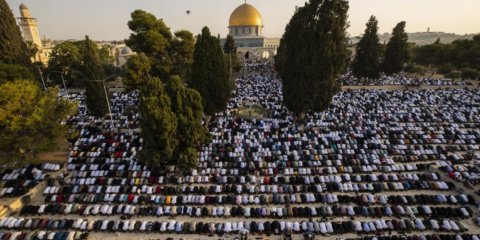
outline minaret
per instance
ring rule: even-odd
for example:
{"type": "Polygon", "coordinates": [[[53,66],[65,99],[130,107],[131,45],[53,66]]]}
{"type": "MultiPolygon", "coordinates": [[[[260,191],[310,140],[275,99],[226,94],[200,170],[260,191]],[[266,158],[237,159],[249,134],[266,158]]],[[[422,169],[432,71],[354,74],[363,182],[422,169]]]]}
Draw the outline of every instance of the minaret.
{"type": "Polygon", "coordinates": [[[30,41],[34,43],[40,51],[41,51],[43,47],[41,39],[38,30],[37,22],[35,18],[32,18],[30,12],[28,8],[25,4],[22,3],[19,8],[20,10],[21,17],[17,19],[19,19],[19,24],[22,30],[24,39],[26,41],[30,41]]]}

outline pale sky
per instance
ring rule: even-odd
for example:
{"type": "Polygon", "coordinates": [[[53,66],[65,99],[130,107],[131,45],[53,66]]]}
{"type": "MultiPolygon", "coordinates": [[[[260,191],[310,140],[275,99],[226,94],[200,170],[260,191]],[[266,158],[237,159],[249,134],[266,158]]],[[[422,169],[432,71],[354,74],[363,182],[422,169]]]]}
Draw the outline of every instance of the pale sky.
{"type": "MultiPolygon", "coordinates": [[[[7,0],[16,17],[20,16],[18,6],[23,2],[28,6],[33,17],[37,18],[40,35],[54,40],[77,39],[82,39],[88,34],[94,40],[122,40],[128,37],[130,32],[126,24],[130,18],[130,13],[136,9],[142,9],[164,19],[165,23],[174,31],[182,29],[186,29],[197,35],[203,26],[208,26],[213,34],[226,35],[229,16],[238,5],[242,4],[244,0],[7,0]],[[191,15],[186,14],[187,9],[191,11],[191,15]]],[[[432,31],[440,31],[459,34],[474,33],[480,33],[480,0],[350,0],[349,20],[350,24],[349,33],[354,36],[361,34],[370,15],[375,15],[379,21],[380,33],[389,32],[400,21],[407,21],[407,32],[425,32],[429,26],[432,31]]],[[[263,18],[265,27],[265,35],[269,37],[281,37],[287,24],[294,12],[295,7],[304,5],[305,0],[248,0],[247,2],[256,7],[260,12],[263,18]]]]}

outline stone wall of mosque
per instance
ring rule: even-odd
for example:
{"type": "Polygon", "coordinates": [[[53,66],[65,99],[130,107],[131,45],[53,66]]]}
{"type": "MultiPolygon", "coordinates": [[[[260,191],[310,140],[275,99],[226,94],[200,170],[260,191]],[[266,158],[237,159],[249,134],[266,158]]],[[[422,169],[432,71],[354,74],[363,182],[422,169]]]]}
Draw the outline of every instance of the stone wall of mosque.
{"type": "Polygon", "coordinates": [[[278,48],[280,44],[280,39],[278,38],[265,38],[264,41],[264,47],[269,48],[278,49],[278,48]]]}
{"type": "MultiPolygon", "coordinates": [[[[260,58],[267,58],[275,56],[281,40],[277,38],[253,37],[251,38],[234,38],[238,53],[244,55],[247,51],[252,56],[260,58]]],[[[226,39],[221,39],[220,45],[223,46],[225,43],[226,39]]]]}
{"type": "Polygon", "coordinates": [[[229,27],[229,35],[233,36],[234,37],[256,37],[263,36],[263,27],[261,26],[239,26],[237,27],[229,27]]]}

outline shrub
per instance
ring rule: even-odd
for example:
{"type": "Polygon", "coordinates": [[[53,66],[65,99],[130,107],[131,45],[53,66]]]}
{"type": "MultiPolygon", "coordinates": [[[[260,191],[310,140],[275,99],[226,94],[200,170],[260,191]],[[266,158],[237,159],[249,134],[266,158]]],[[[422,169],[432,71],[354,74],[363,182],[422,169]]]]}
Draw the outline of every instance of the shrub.
{"type": "Polygon", "coordinates": [[[421,73],[425,72],[425,68],[423,66],[415,64],[409,64],[405,67],[404,71],[405,71],[409,73],[421,73]]]}
{"type": "Polygon", "coordinates": [[[452,71],[444,76],[447,78],[454,79],[460,78],[462,76],[462,72],[460,71],[454,70],[456,71],[452,71]]]}
{"type": "Polygon", "coordinates": [[[437,71],[438,73],[443,74],[447,74],[453,71],[454,70],[454,66],[450,64],[447,64],[440,66],[437,71]]]}
{"type": "Polygon", "coordinates": [[[480,76],[480,74],[478,70],[471,68],[463,68],[461,71],[461,77],[464,79],[470,79],[475,80],[479,78],[480,76]]]}

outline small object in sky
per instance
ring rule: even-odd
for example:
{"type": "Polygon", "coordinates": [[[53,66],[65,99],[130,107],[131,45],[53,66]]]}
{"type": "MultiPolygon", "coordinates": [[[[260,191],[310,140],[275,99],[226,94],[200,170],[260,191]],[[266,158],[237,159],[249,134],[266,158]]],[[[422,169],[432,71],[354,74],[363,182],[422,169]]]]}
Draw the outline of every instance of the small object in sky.
{"type": "Polygon", "coordinates": [[[191,11],[189,10],[186,11],[187,15],[190,15],[191,11]]]}

